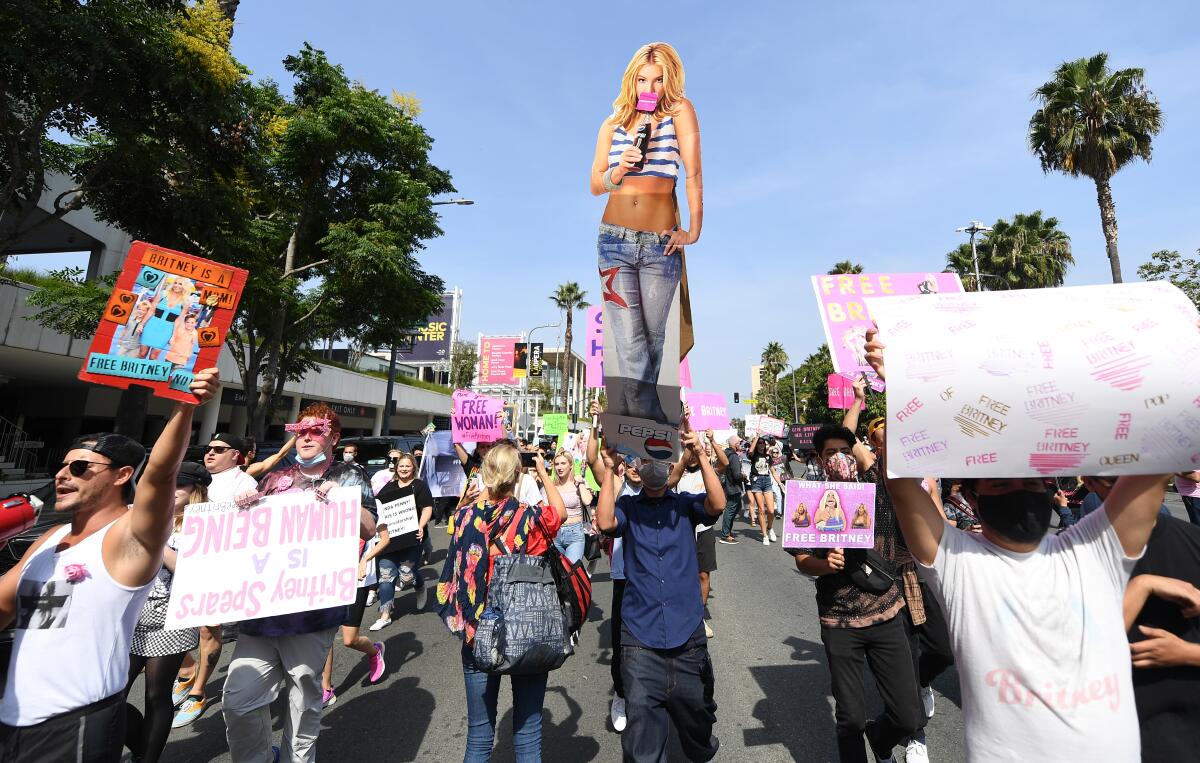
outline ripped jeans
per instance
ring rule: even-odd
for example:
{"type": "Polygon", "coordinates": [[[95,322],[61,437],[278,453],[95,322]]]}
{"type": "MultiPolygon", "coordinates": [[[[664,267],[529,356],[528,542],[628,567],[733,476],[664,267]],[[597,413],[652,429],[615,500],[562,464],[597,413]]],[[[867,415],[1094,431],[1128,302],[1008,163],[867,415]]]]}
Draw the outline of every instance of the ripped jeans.
{"type": "Polygon", "coordinates": [[[420,561],[423,548],[421,543],[411,547],[383,554],[377,557],[378,569],[378,585],[379,611],[383,613],[391,611],[397,586],[402,590],[407,587],[424,588],[424,582],[420,572],[420,561]]]}
{"type": "Polygon", "coordinates": [[[601,279],[605,334],[605,353],[611,353],[606,362],[606,383],[609,390],[608,413],[664,422],[668,420],[659,400],[658,389],[668,319],[681,279],[682,263],[681,254],[663,255],[666,238],[656,233],[634,230],[609,224],[601,224],[598,241],[598,265],[601,279]]]}

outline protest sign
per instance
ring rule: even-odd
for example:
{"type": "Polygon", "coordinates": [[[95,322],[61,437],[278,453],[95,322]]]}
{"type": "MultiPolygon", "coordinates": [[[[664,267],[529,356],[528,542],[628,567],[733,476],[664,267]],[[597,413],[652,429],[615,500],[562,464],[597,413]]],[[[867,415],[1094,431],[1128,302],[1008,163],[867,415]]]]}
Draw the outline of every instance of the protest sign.
{"type": "Polygon", "coordinates": [[[189,390],[196,369],[215,367],[246,280],[248,271],[139,241],[132,244],[78,375],[81,380],[124,389],[134,384],[150,387],[156,396],[184,402],[197,402],[189,390]]]}
{"type": "Polygon", "coordinates": [[[687,392],[686,400],[691,410],[691,415],[689,421],[691,428],[695,431],[701,432],[707,429],[726,430],[730,429],[730,417],[725,396],[718,393],[709,393],[687,392]]]}
{"type": "Polygon", "coordinates": [[[1190,471],[1200,467],[1200,404],[1195,381],[1200,375],[1200,331],[1196,329],[1197,308],[1180,290],[1165,282],[943,295],[872,300],[869,304],[883,335],[888,386],[887,467],[892,476],[917,477],[930,474],[995,477],[1150,474],[1190,471]]]}
{"type": "Polygon", "coordinates": [[[452,396],[453,411],[451,417],[452,431],[454,442],[491,442],[506,437],[503,427],[503,401],[466,390],[455,390],[452,396]]]}
{"type": "Polygon", "coordinates": [[[322,502],[312,490],[267,496],[249,509],[241,509],[232,501],[187,505],[179,534],[178,554],[165,626],[168,630],[302,612],[353,603],[356,597],[361,497],[359,488],[338,486],[322,502]]]}
{"type": "Polygon", "coordinates": [[[813,437],[820,428],[820,425],[798,424],[792,424],[789,428],[789,443],[792,449],[797,452],[803,452],[813,449],[813,437]]]}
{"type": "Polygon", "coordinates": [[[688,389],[692,388],[692,382],[689,359],[685,357],[680,363],[679,373],[680,387],[688,389]]]}
{"type": "Polygon", "coordinates": [[[426,483],[434,498],[457,497],[462,495],[466,485],[466,474],[453,446],[452,432],[443,430],[431,433],[426,438],[420,468],[420,476],[426,483]]]}
{"type": "Polygon", "coordinates": [[[543,416],[543,434],[550,437],[557,436],[566,435],[569,427],[569,415],[565,413],[545,413],[543,416]]]}
{"type": "Polygon", "coordinates": [[[786,482],[783,515],[783,548],[874,548],[876,483],[815,482],[790,480],[786,482]]]}
{"type": "Polygon", "coordinates": [[[484,385],[498,384],[503,385],[511,385],[516,383],[514,369],[516,337],[482,337],[480,341],[479,354],[479,384],[484,385]]]}
{"type": "MultiPolygon", "coordinates": [[[[832,409],[847,409],[855,403],[853,381],[842,374],[829,374],[827,378],[828,388],[828,407],[832,409]]],[[[861,403],[861,409],[866,410],[865,398],[861,403]]]]}
{"type": "Polygon", "coordinates": [[[845,274],[812,276],[812,281],[833,365],[835,371],[847,373],[871,372],[870,368],[866,363],[863,349],[865,332],[872,326],[872,317],[867,308],[866,301],[873,297],[946,293],[961,293],[963,289],[959,276],[954,273],[894,273],[890,274],[845,274]]]}
{"type": "Polygon", "coordinates": [[[400,535],[417,531],[419,526],[415,495],[408,495],[390,502],[378,504],[378,523],[387,526],[389,537],[394,538],[400,535]]]}
{"type": "Polygon", "coordinates": [[[770,417],[764,415],[759,418],[758,434],[775,437],[784,437],[787,431],[786,424],[783,420],[770,417]]]}
{"type": "Polygon", "coordinates": [[[753,438],[759,434],[760,421],[762,417],[760,414],[746,414],[744,421],[744,436],[747,438],[753,438]]]}
{"type": "Polygon", "coordinates": [[[586,364],[585,371],[585,383],[588,388],[604,388],[603,359],[603,307],[594,306],[587,309],[585,329],[585,346],[584,355],[586,364]]]}

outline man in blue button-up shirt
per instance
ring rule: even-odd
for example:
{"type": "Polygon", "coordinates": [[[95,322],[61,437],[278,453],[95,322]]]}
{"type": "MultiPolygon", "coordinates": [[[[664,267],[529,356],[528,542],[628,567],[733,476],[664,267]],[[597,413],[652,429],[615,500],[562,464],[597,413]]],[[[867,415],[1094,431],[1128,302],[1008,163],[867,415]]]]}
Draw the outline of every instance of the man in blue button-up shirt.
{"type": "Polygon", "coordinates": [[[643,485],[642,493],[615,499],[619,486],[610,465],[620,456],[609,450],[595,520],[601,531],[622,538],[626,581],[622,609],[622,674],[629,722],[622,740],[625,761],[665,761],[669,722],[673,721],[685,753],[693,761],[710,761],[720,745],[711,732],[715,720],[714,681],[704,630],[696,552],[695,525],[712,523],[725,508],[725,496],[718,477],[703,452],[699,438],[695,432],[682,432],[680,441],[700,462],[706,494],[678,494],[666,488],[670,465],[660,461],[639,464],[643,485]]]}

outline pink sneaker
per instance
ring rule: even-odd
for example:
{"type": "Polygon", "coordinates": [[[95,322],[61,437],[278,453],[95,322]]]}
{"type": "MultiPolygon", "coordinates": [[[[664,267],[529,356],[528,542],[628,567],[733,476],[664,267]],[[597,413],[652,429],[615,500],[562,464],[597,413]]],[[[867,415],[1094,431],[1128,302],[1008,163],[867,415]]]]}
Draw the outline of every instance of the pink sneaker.
{"type": "Polygon", "coordinates": [[[375,642],[374,646],[376,650],[376,654],[370,658],[370,682],[375,683],[381,678],[385,670],[384,652],[385,646],[383,642],[375,642]]]}

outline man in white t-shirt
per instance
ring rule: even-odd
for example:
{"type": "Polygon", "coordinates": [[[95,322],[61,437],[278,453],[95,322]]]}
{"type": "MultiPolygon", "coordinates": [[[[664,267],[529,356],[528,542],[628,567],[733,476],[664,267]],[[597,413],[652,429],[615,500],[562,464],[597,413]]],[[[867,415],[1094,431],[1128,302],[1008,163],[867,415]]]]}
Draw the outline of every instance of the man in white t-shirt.
{"type": "MultiPolygon", "coordinates": [[[[720,518],[716,518],[709,525],[699,524],[695,527],[697,547],[697,555],[702,601],[706,608],[710,592],[711,574],[717,570],[716,549],[716,534],[713,528],[720,518]]],[[[705,492],[702,473],[698,459],[690,451],[684,453],[683,458],[675,464],[667,485],[681,493],[701,494],[705,492]]],[[[724,450],[716,446],[714,431],[708,428],[703,437],[705,456],[709,458],[718,476],[725,473],[728,466],[728,460],[724,450]],[[714,451],[718,454],[716,458],[711,457],[714,451]]],[[[716,636],[709,623],[705,619],[704,626],[707,639],[716,636]]]]}
{"type": "MultiPolygon", "coordinates": [[[[887,485],[911,553],[927,572],[925,579],[943,602],[962,691],[968,761],[1017,760],[1139,761],[1140,743],[1122,608],[1123,592],[1137,558],[1142,555],[1164,495],[1165,476],[1121,476],[1100,509],[1058,535],[1046,537],[1054,503],[1066,500],[1039,479],[964,479],[963,496],[973,505],[982,525],[982,533],[966,533],[947,523],[917,479],[888,479],[887,485]]],[[[868,359],[884,379],[883,345],[868,332],[868,359]]]]}
{"type": "MultiPolygon", "coordinates": [[[[181,668],[173,688],[173,698],[179,707],[172,723],[173,729],[188,726],[202,715],[209,703],[204,686],[219,662],[222,649],[222,624],[200,627],[199,661],[194,663],[189,658],[181,668]]],[[[233,501],[239,496],[257,490],[257,481],[238,466],[246,460],[246,448],[242,438],[226,433],[217,433],[211,438],[204,451],[203,462],[212,479],[208,489],[209,500],[215,502],[233,501]]]]}

